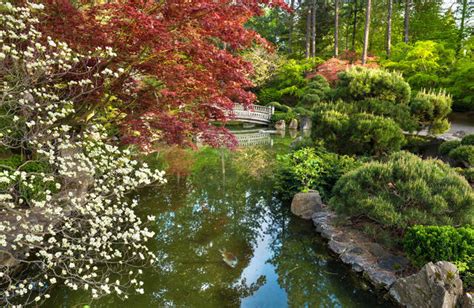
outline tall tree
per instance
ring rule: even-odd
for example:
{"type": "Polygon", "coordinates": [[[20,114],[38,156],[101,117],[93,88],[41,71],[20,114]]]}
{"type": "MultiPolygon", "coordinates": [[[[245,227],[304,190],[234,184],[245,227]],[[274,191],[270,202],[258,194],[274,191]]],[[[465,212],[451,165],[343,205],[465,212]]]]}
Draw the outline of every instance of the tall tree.
{"type": "Polygon", "coordinates": [[[388,5],[387,20],[387,24],[386,43],[386,54],[387,58],[389,58],[391,54],[391,48],[392,28],[392,16],[393,4],[393,0],[388,0],[388,5]]]}
{"type": "Polygon", "coordinates": [[[462,45],[462,42],[464,38],[465,26],[466,19],[468,15],[468,0],[460,0],[461,2],[461,16],[459,33],[458,46],[458,51],[459,51],[462,45]]]}
{"type": "Polygon", "coordinates": [[[311,55],[311,32],[312,26],[311,28],[312,12],[312,7],[309,2],[308,4],[307,2],[306,15],[306,58],[309,58],[311,55]]]}
{"type": "Polygon", "coordinates": [[[370,23],[371,15],[371,0],[367,0],[366,11],[366,16],[364,32],[363,50],[362,55],[362,65],[366,64],[369,40],[370,23]]]}
{"type": "Polygon", "coordinates": [[[409,39],[409,18],[410,12],[411,0],[405,0],[405,4],[404,19],[404,42],[407,43],[408,43],[409,39]]]}
{"type": "Polygon", "coordinates": [[[334,43],[334,57],[337,57],[338,55],[338,49],[339,31],[339,0],[335,0],[335,19],[334,24],[335,22],[334,38],[335,42],[334,43]]]}
{"type": "Polygon", "coordinates": [[[312,7],[311,12],[312,10],[311,19],[311,57],[315,57],[316,53],[316,0],[312,0],[312,7]]]}
{"type": "Polygon", "coordinates": [[[291,11],[289,15],[289,24],[288,43],[288,52],[291,53],[292,53],[293,36],[294,26],[294,16],[295,0],[291,0],[290,5],[291,11]]]}
{"type": "Polygon", "coordinates": [[[353,0],[353,12],[352,31],[352,39],[351,50],[354,51],[355,51],[355,43],[357,30],[357,26],[358,8],[358,2],[357,0],[353,0]]]}

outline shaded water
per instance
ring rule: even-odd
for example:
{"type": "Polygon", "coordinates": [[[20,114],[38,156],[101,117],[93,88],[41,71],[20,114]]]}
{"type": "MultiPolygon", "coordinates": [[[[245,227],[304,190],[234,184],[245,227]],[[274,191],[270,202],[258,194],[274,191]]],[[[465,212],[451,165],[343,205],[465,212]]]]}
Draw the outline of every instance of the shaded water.
{"type": "Polygon", "coordinates": [[[151,227],[158,235],[148,245],[160,258],[154,266],[144,270],[145,295],[133,295],[125,302],[111,296],[92,302],[87,294],[57,288],[50,301],[44,304],[48,307],[82,307],[87,304],[93,307],[238,307],[387,307],[387,303],[378,305],[374,295],[359,288],[356,280],[348,269],[329,255],[326,245],[316,234],[311,222],[301,220],[289,214],[288,207],[280,202],[273,191],[271,181],[267,175],[271,173],[268,150],[243,151],[235,154],[205,148],[192,157],[184,157],[188,162],[189,170],[180,170],[180,176],[170,176],[168,184],[160,187],[150,187],[140,193],[140,216],[156,215],[156,220],[151,227]],[[233,269],[222,261],[220,250],[230,252],[238,258],[238,265],[233,269]]]}

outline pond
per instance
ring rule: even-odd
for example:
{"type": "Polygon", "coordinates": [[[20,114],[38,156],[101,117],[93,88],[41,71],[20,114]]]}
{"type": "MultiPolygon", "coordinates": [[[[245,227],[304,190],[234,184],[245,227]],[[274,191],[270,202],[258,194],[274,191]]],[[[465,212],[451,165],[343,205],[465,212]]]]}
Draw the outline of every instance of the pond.
{"type": "Polygon", "coordinates": [[[149,242],[149,246],[159,257],[159,262],[144,270],[145,295],[131,295],[125,303],[112,295],[92,302],[87,294],[57,288],[44,307],[137,307],[160,307],[165,306],[190,307],[387,307],[387,303],[377,303],[375,295],[362,289],[364,285],[347,268],[330,255],[324,241],[317,236],[311,222],[300,220],[289,213],[289,206],[279,201],[273,189],[270,178],[273,152],[279,145],[272,142],[273,150],[269,146],[239,150],[235,153],[212,149],[202,149],[193,155],[182,151],[168,154],[179,162],[167,169],[175,175],[170,175],[168,184],[158,187],[150,187],[140,192],[140,215],[156,215],[156,220],[151,226],[156,233],[154,240],[149,242]],[[222,252],[235,256],[238,261],[234,269],[223,261],[222,252]]]}

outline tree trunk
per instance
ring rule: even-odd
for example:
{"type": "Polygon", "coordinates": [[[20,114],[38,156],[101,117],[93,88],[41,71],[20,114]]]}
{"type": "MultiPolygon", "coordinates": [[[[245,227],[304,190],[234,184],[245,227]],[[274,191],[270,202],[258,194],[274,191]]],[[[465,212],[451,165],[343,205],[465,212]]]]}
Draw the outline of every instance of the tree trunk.
{"type": "Polygon", "coordinates": [[[371,13],[371,0],[367,0],[366,15],[365,25],[364,34],[363,48],[362,59],[362,65],[366,64],[367,59],[367,55],[369,40],[370,23],[371,13]]]}
{"type": "Polygon", "coordinates": [[[462,0],[462,8],[460,26],[459,33],[458,50],[459,52],[462,46],[462,42],[464,38],[465,24],[465,22],[468,10],[468,0],[462,0]]]}
{"type": "Polygon", "coordinates": [[[355,51],[355,41],[357,29],[357,20],[358,8],[358,4],[357,0],[352,0],[354,1],[353,12],[353,20],[352,43],[351,47],[352,51],[355,51]]]}
{"type": "Polygon", "coordinates": [[[405,4],[404,21],[404,42],[407,43],[408,43],[409,39],[409,18],[410,10],[411,0],[405,0],[405,4]]]}
{"type": "Polygon", "coordinates": [[[294,8],[295,0],[291,0],[291,2],[290,6],[292,10],[292,11],[289,16],[289,26],[288,43],[288,51],[291,55],[292,51],[293,36],[294,20],[294,8]]]}
{"type": "Polygon", "coordinates": [[[335,41],[334,46],[334,57],[337,57],[338,55],[338,51],[339,29],[339,0],[335,0],[335,28],[334,37],[335,41]]]}
{"type": "Polygon", "coordinates": [[[387,58],[389,58],[391,54],[391,49],[392,21],[392,14],[393,0],[388,0],[388,6],[387,25],[386,44],[386,54],[387,58]]]}
{"type": "Polygon", "coordinates": [[[314,57],[315,57],[316,51],[316,0],[313,0],[312,3],[312,13],[311,17],[312,20],[311,25],[312,23],[311,36],[311,56],[314,57]]]}
{"type": "Polygon", "coordinates": [[[308,4],[307,10],[306,23],[306,58],[308,58],[310,57],[311,35],[311,5],[308,4]]]}

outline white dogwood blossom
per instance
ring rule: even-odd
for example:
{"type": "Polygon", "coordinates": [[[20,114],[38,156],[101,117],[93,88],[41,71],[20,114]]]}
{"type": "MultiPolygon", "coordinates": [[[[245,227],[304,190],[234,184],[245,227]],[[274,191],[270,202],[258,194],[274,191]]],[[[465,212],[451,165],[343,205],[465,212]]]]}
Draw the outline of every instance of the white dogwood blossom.
{"type": "Polygon", "coordinates": [[[0,1],[2,13],[0,17],[0,76],[5,77],[0,84],[0,146],[21,154],[23,160],[16,166],[0,166],[0,306],[37,304],[49,298],[48,291],[52,286],[61,284],[73,290],[86,290],[94,298],[113,293],[126,298],[128,291],[143,293],[140,266],[154,261],[155,257],[144,244],[155,235],[134,211],[139,202],[126,194],[154,182],[164,182],[164,174],[132,159],[131,152],[110,144],[104,127],[84,111],[88,107],[79,104],[82,97],[87,97],[116,77],[118,73],[99,64],[116,55],[111,48],[99,49],[85,56],[77,54],[64,43],[48,37],[44,40],[34,26],[39,22],[33,11],[42,9],[43,5],[31,3],[24,7],[16,7],[8,2],[0,1]]]}

